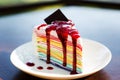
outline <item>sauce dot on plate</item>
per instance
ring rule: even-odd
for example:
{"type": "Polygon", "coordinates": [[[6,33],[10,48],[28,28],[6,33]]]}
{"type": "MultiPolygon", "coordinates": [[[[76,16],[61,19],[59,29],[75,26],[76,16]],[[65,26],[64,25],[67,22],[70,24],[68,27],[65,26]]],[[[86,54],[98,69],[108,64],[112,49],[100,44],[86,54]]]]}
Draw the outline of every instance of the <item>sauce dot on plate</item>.
{"type": "Polygon", "coordinates": [[[38,66],[37,68],[38,70],[42,70],[44,68],[42,66],[38,66]]]}
{"type": "Polygon", "coordinates": [[[49,66],[46,68],[49,70],[53,70],[53,67],[49,66]]]}
{"type": "Polygon", "coordinates": [[[27,62],[26,65],[32,67],[35,65],[33,62],[27,62]]]}

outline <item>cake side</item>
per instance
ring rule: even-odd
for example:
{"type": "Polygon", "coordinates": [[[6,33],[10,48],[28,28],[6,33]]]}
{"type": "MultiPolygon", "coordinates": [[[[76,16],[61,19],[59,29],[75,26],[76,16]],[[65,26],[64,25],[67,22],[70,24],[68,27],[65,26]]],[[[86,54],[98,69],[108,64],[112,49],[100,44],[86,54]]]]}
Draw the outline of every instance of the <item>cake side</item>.
{"type": "MultiPolygon", "coordinates": [[[[59,33],[55,31],[57,30],[52,30],[50,33],[50,60],[51,62],[59,65],[63,65],[63,67],[65,67],[69,69],[71,72],[73,69],[73,67],[76,67],[76,71],[79,73],[81,73],[82,67],[82,53],[81,40],[80,36],[77,35],[72,35],[72,34],[67,36],[66,47],[66,56],[67,57],[63,57],[65,56],[63,53],[64,52],[63,49],[63,44],[62,44],[58,34],[59,33]],[[73,37],[76,37],[77,36],[78,37],[77,39],[75,38],[76,42],[75,41],[76,46],[77,47],[72,47],[75,46],[73,43],[73,37]],[[76,52],[76,56],[72,55],[74,54],[74,52],[76,52]],[[77,58],[75,59],[77,60],[73,61],[75,56],[77,58]],[[76,63],[76,66],[74,66],[75,63],[72,62],[77,62],[76,63]],[[65,59],[63,58],[66,58],[66,62],[65,63],[65,59]],[[74,50],[73,48],[75,48],[75,51],[74,50]],[[72,37],[70,36],[74,36],[72,37]]],[[[36,53],[40,56],[40,58],[45,60],[46,62],[47,60],[47,39],[46,30],[50,25],[43,24],[35,27],[34,26],[33,33],[33,41],[35,45],[36,49],[36,53]]],[[[76,30],[74,26],[72,25],[71,29],[69,30],[76,30]]],[[[70,25],[66,24],[62,27],[69,27],[71,24],[70,25]]],[[[73,31],[74,34],[75,34],[76,31],[73,31]]]]}

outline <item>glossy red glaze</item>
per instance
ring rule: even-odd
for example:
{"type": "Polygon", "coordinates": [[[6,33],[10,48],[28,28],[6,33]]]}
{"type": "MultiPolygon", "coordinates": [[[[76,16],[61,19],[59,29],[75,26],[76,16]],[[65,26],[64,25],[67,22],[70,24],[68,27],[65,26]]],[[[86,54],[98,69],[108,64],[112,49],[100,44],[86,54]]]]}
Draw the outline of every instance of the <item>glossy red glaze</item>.
{"type": "MultiPolygon", "coordinates": [[[[47,58],[46,62],[49,63],[50,63],[50,33],[52,30],[56,31],[57,34],[59,39],[60,39],[62,45],[63,51],[63,66],[66,66],[67,62],[67,50],[66,49],[67,45],[67,41],[68,35],[70,35],[72,39],[73,49],[73,71],[72,72],[76,74],[77,73],[76,70],[76,61],[77,63],[76,54],[76,50],[77,42],[77,38],[81,37],[80,36],[77,30],[76,29],[72,29],[72,27],[75,25],[71,22],[73,21],[53,21],[50,26],[49,24],[48,27],[46,29],[46,33],[47,47],[47,58]]],[[[39,26],[42,27],[44,26],[39,26]]]]}
{"type": "Polygon", "coordinates": [[[42,27],[46,26],[48,24],[41,24],[41,25],[37,27],[37,31],[38,30],[42,27]]]}

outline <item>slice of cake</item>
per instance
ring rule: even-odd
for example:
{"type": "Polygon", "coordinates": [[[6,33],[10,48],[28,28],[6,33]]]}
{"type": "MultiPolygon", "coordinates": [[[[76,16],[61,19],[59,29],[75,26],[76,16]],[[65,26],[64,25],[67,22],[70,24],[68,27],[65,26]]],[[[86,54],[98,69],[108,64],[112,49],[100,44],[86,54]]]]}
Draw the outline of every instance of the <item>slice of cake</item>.
{"type": "Polygon", "coordinates": [[[42,24],[35,27],[34,26],[33,33],[33,42],[35,43],[36,49],[37,54],[40,56],[40,59],[46,61],[46,63],[51,63],[67,70],[71,71],[71,74],[81,73],[82,69],[82,50],[80,36],[73,23],[69,20],[65,18],[64,19],[60,17],[61,18],[55,18],[55,21],[52,17],[52,20],[48,20],[49,18],[57,13],[58,15],[58,13],[62,14],[62,17],[66,17],[61,13],[62,12],[58,9],[55,13],[51,15],[47,18],[44,20],[48,23],[46,24],[42,24]]]}

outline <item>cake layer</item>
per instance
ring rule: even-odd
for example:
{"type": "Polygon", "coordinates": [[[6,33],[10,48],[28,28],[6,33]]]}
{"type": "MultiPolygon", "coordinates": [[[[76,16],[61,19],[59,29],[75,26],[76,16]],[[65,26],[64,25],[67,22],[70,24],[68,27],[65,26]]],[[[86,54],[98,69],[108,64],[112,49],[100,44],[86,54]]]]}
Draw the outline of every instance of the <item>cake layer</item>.
{"type": "MultiPolygon", "coordinates": [[[[57,32],[53,30],[53,31],[50,32],[50,58],[51,62],[57,64],[61,66],[62,65],[63,65],[64,59],[63,61],[64,57],[63,50],[63,46],[60,40],[58,34],[57,36],[57,32]]],[[[34,28],[33,35],[33,40],[35,43],[36,48],[37,52],[37,54],[41,57],[39,58],[46,60],[47,62],[47,40],[46,31],[45,31],[48,26],[40,27],[38,26],[34,28]]],[[[73,52],[74,52],[73,49],[73,44],[72,39],[70,35],[68,35],[68,38],[66,44],[67,44],[66,49],[67,54],[66,55],[66,66],[63,66],[72,71],[73,63],[74,58],[73,55],[74,57],[73,52]]],[[[82,50],[80,38],[77,39],[76,50],[76,69],[78,73],[81,73],[82,67],[82,50]]]]}

